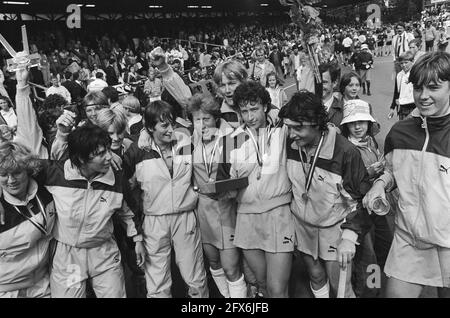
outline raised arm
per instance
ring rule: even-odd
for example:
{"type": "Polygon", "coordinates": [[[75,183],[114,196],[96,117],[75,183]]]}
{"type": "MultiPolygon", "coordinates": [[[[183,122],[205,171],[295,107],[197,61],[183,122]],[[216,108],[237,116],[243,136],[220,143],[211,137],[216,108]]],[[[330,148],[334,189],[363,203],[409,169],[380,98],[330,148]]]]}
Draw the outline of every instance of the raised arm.
{"type": "Polygon", "coordinates": [[[29,73],[27,69],[24,69],[16,71],[17,86],[16,101],[16,111],[18,120],[18,124],[16,134],[15,141],[27,146],[33,153],[38,155],[42,159],[48,159],[48,151],[42,142],[43,140],[43,133],[41,128],[38,123],[37,115],[30,98],[30,87],[28,83],[28,79],[29,73]]]}

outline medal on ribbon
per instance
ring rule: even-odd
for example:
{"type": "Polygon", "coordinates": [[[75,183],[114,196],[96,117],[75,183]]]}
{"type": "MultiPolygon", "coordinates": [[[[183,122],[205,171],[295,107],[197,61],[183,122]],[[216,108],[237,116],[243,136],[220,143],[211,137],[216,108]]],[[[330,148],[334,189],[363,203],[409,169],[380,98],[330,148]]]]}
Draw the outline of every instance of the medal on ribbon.
{"type": "MultiPolygon", "coordinates": [[[[260,150],[260,148],[259,144],[250,129],[247,127],[246,129],[248,134],[254,145],[256,152],[257,162],[259,167],[257,169],[257,180],[261,179],[263,164],[264,164],[264,160],[268,157],[266,151],[266,143],[264,139],[265,135],[266,134],[263,135],[262,146],[262,150],[260,150]]],[[[269,149],[270,145],[271,138],[277,127],[278,126],[272,127],[269,126],[265,129],[268,131],[267,135],[267,149],[268,147],[269,149]]]]}
{"type": "MultiPolygon", "coordinates": [[[[323,131],[317,148],[315,151],[312,163],[309,169],[308,173],[306,173],[305,162],[304,164],[303,158],[301,153],[300,152],[300,157],[304,174],[306,178],[305,183],[305,193],[302,194],[302,199],[304,200],[305,204],[308,202],[309,198],[308,193],[311,185],[314,172],[314,171],[316,167],[318,157],[321,149],[323,145],[325,133],[323,131]]],[[[301,151],[300,148],[299,151],[301,151]]]]}

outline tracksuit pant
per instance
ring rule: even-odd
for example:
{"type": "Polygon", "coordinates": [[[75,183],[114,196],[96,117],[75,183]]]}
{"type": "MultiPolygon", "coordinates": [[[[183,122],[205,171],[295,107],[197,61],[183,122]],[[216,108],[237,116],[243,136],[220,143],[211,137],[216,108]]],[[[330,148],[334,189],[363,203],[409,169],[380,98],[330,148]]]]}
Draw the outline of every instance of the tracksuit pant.
{"type": "Polygon", "coordinates": [[[193,298],[205,298],[209,297],[205,267],[204,266],[203,254],[200,236],[200,231],[197,225],[196,215],[193,211],[181,213],[155,216],[146,214],[143,224],[144,243],[146,251],[145,271],[147,290],[147,297],[152,298],[170,298],[172,281],[170,268],[171,260],[171,249],[174,248],[176,261],[183,279],[189,288],[188,295],[193,298]]]}
{"type": "Polygon", "coordinates": [[[54,253],[50,278],[50,285],[52,298],[86,298],[86,281],[90,278],[92,287],[95,293],[97,298],[126,298],[124,275],[121,261],[121,257],[116,241],[112,238],[97,247],[89,248],[79,248],[68,245],[61,242],[57,242],[54,253]]]}

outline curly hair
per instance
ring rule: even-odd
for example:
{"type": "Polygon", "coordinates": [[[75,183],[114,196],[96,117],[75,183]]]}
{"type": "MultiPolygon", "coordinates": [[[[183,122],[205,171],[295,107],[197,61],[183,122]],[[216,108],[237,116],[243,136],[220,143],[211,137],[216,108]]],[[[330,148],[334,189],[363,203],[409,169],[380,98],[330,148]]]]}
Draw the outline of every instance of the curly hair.
{"type": "Polygon", "coordinates": [[[36,176],[42,168],[42,161],[35,155],[26,147],[16,142],[7,141],[0,144],[0,175],[4,175],[19,172],[25,170],[29,176],[36,176]]]}
{"type": "Polygon", "coordinates": [[[44,110],[48,109],[52,109],[59,108],[68,104],[67,100],[65,98],[58,94],[52,94],[48,96],[47,96],[43,102],[42,107],[44,110]]]}
{"type": "Polygon", "coordinates": [[[233,101],[236,108],[240,108],[240,105],[255,102],[260,103],[264,106],[270,106],[271,102],[271,98],[269,93],[261,83],[256,81],[246,81],[238,86],[235,91],[233,97],[233,101]]]}
{"type": "Polygon", "coordinates": [[[304,122],[302,121],[317,123],[317,125],[322,132],[328,130],[327,125],[328,120],[327,117],[327,113],[322,101],[321,98],[310,92],[305,90],[303,90],[295,93],[287,104],[280,110],[279,115],[279,119],[289,119],[293,121],[300,122],[304,122]]]}

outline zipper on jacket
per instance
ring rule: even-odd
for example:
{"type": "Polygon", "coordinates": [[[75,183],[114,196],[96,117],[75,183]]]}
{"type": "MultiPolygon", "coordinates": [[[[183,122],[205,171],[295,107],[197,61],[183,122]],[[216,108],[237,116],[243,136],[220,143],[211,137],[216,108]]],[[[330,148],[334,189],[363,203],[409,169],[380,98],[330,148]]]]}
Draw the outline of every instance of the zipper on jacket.
{"type": "Polygon", "coordinates": [[[88,201],[89,191],[91,187],[91,182],[87,181],[87,186],[84,198],[84,204],[83,215],[80,223],[80,227],[78,232],[78,236],[76,245],[78,245],[82,231],[82,229],[84,225],[84,221],[86,217],[87,209],[88,204],[87,206],[88,201]]]}
{"type": "Polygon", "coordinates": [[[421,206],[421,199],[423,194],[421,190],[420,189],[420,185],[423,178],[423,165],[425,153],[429,142],[429,132],[427,124],[427,120],[426,117],[422,117],[421,116],[422,120],[421,128],[425,129],[425,135],[426,133],[425,141],[423,147],[421,151],[421,155],[419,165],[419,171],[418,190],[419,194],[418,211],[416,218],[413,224],[412,233],[413,239],[415,245],[416,239],[416,237],[414,233],[420,214],[421,206]]]}

